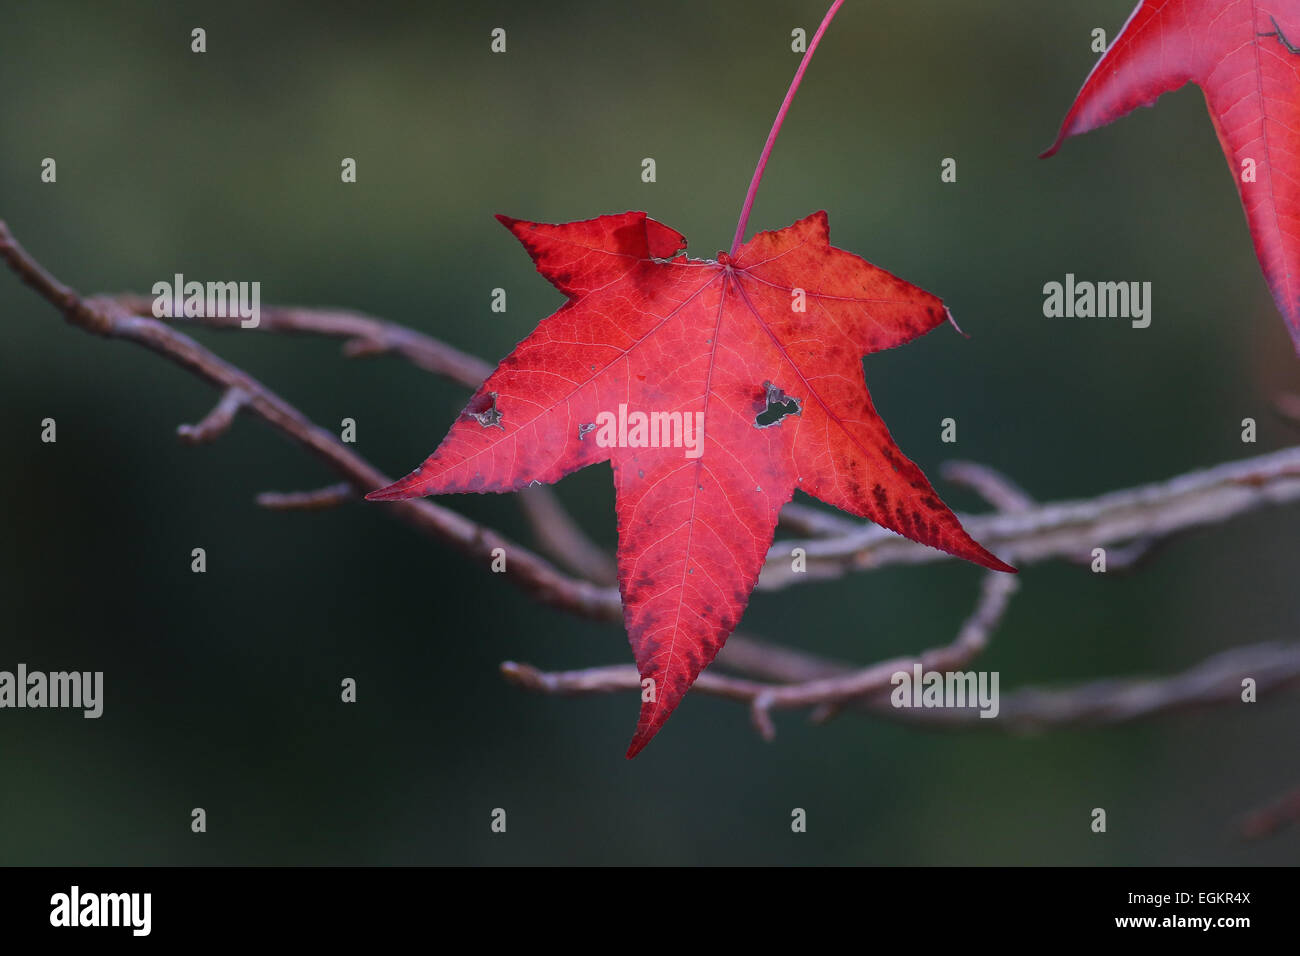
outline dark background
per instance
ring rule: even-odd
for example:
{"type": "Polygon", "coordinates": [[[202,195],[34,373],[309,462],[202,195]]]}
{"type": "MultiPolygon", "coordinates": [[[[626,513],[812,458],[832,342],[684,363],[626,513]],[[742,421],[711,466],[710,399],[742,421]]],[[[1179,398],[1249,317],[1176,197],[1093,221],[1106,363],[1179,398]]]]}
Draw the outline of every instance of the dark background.
{"type": "MultiPolygon", "coordinates": [[[[818,728],[783,712],[774,744],[760,742],[741,706],[692,694],[642,757],[623,760],[638,708],[632,695],[567,701],[524,694],[497,676],[503,658],[556,668],[631,661],[623,632],[536,606],[507,584],[361,502],[326,514],[272,514],[252,504],[257,491],[314,488],[337,478],[265,426],[245,418],[214,446],[186,447],[173,430],[206,414],[215,393],[142,349],[80,333],[8,274],[0,275],[4,547],[0,549],[0,668],[104,670],[106,714],[95,722],[68,711],[0,711],[0,863],[1281,863],[1295,860],[1300,831],[1245,844],[1232,829],[1241,814],[1295,785],[1295,699],[1277,699],[1116,729],[1056,731],[1033,738],[923,731],[852,717],[818,728]],[[491,808],[508,809],[508,834],[489,833],[491,808]],[[358,679],[359,703],[339,703],[339,681],[358,679]],[[207,548],[209,573],[190,573],[191,548],[207,548]],[[790,808],[808,810],[808,833],[790,833],[790,808]],[[1089,811],[1108,810],[1109,833],[1091,834],[1089,811]],[[194,806],[207,808],[209,833],[189,832],[194,806]],[[39,441],[45,416],[58,420],[58,444],[39,441]]],[[[639,208],[686,234],[697,257],[726,247],[758,152],[796,65],[789,31],[816,28],[824,2],[257,4],[0,4],[0,215],[48,269],[83,291],[144,291],[170,276],[261,281],[263,303],[348,306],[391,318],[496,361],[561,301],[492,213],[556,222],[639,208]],[[342,157],[358,159],[359,183],[339,183],[342,157]],[[508,54],[488,52],[494,26],[508,29],[508,54]],[[208,53],[190,53],[192,27],[207,29],[208,53]],[[58,184],[39,182],[45,156],[58,160],[58,184]],[[488,309],[495,286],[510,294],[505,316],[488,309]],[[640,182],[644,156],[657,159],[658,183],[640,182]]],[[[1192,87],[1038,161],[1092,63],[1091,28],[1120,29],[1133,0],[850,3],[829,31],[790,113],[750,224],[753,232],[828,209],[834,242],[944,297],[971,339],[945,329],[866,363],[872,394],[902,448],[932,475],[952,456],[993,464],[1044,500],[1088,496],[1290,444],[1294,432],[1269,414],[1272,396],[1297,385],[1297,361],[1259,271],[1243,216],[1199,92],[1192,87]],[[1065,276],[1154,283],[1154,323],[1042,317],[1042,287],[1065,276]],[[938,441],[944,416],[960,422],[956,447],[938,441]],[[939,162],[958,158],[958,184],[940,184],[939,162]],[[1259,444],[1241,444],[1244,416],[1259,419],[1259,444]]],[[[980,667],[1001,671],[1002,688],[1178,671],[1228,646],[1294,637],[1298,515],[1283,508],[1182,537],[1133,576],[1099,575],[1060,562],[1035,566],[980,667]]],[[[199,330],[197,336],[329,427],[355,417],[361,453],[394,476],[432,451],[466,394],[394,359],[342,361],[335,342],[199,330]]],[[[743,627],[762,637],[862,664],[947,641],[971,606],[981,571],[956,563],[886,570],[754,597],[743,627]]],[[[603,465],[564,480],[557,491],[597,540],[614,545],[611,475],[603,465]]],[[[492,496],[446,503],[528,542],[516,501],[492,496]]],[[[954,507],[979,508],[973,496],[939,482],[954,507]]]]}

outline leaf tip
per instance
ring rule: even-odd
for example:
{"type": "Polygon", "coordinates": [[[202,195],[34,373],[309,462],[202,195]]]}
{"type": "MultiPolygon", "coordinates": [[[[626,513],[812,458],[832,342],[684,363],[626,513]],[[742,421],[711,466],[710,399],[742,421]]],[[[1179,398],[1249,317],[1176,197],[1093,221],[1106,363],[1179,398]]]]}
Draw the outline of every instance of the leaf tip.
{"type": "Polygon", "coordinates": [[[653,736],[653,732],[648,734],[638,731],[630,743],[624,758],[630,760],[635,758],[645,747],[653,736]]]}
{"type": "Polygon", "coordinates": [[[811,223],[820,237],[829,243],[829,221],[827,211],[823,209],[815,212],[806,217],[805,221],[811,223]]]}
{"type": "Polygon", "coordinates": [[[1019,569],[1001,560],[991,553],[984,550],[985,558],[980,563],[988,569],[1001,572],[1013,574],[1019,574],[1019,569]]]}
{"type": "Polygon", "coordinates": [[[425,494],[424,484],[421,480],[421,468],[397,481],[369,492],[363,498],[368,501],[393,501],[419,497],[425,494]]]}

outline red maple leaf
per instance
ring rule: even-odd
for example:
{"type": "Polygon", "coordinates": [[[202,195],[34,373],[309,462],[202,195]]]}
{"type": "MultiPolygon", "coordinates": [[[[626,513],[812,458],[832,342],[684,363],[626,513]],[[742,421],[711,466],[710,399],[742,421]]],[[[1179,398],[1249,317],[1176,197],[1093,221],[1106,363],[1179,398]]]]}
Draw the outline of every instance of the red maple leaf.
{"type": "Polygon", "coordinates": [[[555,226],[499,217],[569,301],[517,346],[480,388],[436,451],[413,473],[367,498],[389,500],[433,494],[514,491],[608,459],[613,466],[619,519],[618,568],[626,628],[646,690],[629,758],[651,739],[739,622],[773,540],[778,514],[796,488],[913,539],[997,570],[1014,571],[971,539],[916,466],[901,453],[873,407],[862,374],[862,356],[907,342],[944,322],[948,313],[940,299],[830,244],[826,216],[819,212],[786,228],[739,243],[761,172],[790,98],[838,2],[814,37],[760,160],[732,250],[710,261],[686,257],[682,235],[637,211],[555,226]]]}
{"type": "Polygon", "coordinates": [[[1065,119],[1055,143],[1043,155],[1055,154],[1065,139],[1112,122],[1140,106],[1151,106],[1159,96],[1193,81],[1202,89],[1217,135],[1234,176],[1262,269],[1277,305],[1288,324],[1296,348],[1300,352],[1300,3],[1295,0],[1143,0],[1090,74],[1065,119]]]}

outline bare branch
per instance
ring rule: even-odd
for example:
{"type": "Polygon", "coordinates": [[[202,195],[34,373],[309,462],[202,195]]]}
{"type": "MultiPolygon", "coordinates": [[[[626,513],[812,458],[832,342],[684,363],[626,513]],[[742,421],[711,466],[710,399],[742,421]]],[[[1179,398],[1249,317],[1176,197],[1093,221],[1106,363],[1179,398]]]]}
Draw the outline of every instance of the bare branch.
{"type": "MultiPolygon", "coordinates": [[[[316,426],[298,410],[243,371],[218,357],[195,341],[155,319],[133,314],[112,298],[82,298],[48,274],[16,241],[5,224],[0,220],[0,256],[29,285],[58,307],[71,324],[98,335],[128,341],[145,347],[222,390],[239,389],[246,397],[245,408],[319,458],[360,494],[390,483],[390,479],[327,431],[316,426]]],[[[488,568],[494,549],[503,548],[509,557],[505,576],[540,602],[591,618],[618,619],[621,608],[616,590],[602,588],[565,576],[542,558],[500,535],[424,498],[387,504],[388,511],[420,530],[450,544],[488,568]]]]}
{"type": "Polygon", "coordinates": [[[946,480],[972,489],[999,511],[1007,513],[1022,513],[1030,510],[1037,504],[1032,497],[1008,478],[990,467],[973,462],[953,461],[941,465],[941,473],[946,480]]]}
{"type": "Polygon", "coordinates": [[[517,496],[542,550],[552,558],[585,580],[598,584],[611,585],[617,581],[617,571],[613,560],[609,554],[598,546],[585,534],[559,502],[558,498],[549,487],[539,485],[523,489],[517,496]]]}
{"type": "Polygon", "coordinates": [[[906,715],[912,722],[941,726],[978,728],[990,724],[1001,725],[997,729],[1030,733],[1061,725],[1108,726],[1173,712],[1226,704],[1241,705],[1242,681],[1247,678],[1255,680],[1258,693],[1281,690],[1300,684],[1300,645],[1267,643],[1234,648],[1215,655],[1179,675],[1162,679],[1122,679],[1102,680],[1063,690],[1026,688],[1002,697],[1000,713],[995,720],[980,719],[974,710],[915,709],[906,715]]]}
{"type": "MultiPolygon", "coordinates": [[[[880,691],[871,697],[852,701],[847,706],[898,722],[943,727],[1021,733],[1030,733],[1057,727],[1116,725],[1175,712],[1240,702],[1243,678],[1255,679],[1258,692],[1283,690],[1300,683],[1300,644],[1260,644],[1236,648],[1214,656],[1180,674],[1164,679],[1107,679],[1062,689],[1027,688],[1001,696],[999,713],[996,718],[984,719],[977,708],[896,708],[890,705],[888,691],[880,691]]],[[[512,663],[502,669],[516,683],[541,692],[566,695],[641,691],[640,676],[634,666],[624,665],[560,672],[542,672],[530,666],[512,663]],[[527,673],[527,679],[515,679],[518,673],[527,673]]],[[[753,705],[760,696],[783,690],[783,686],[715,675],[709,684],[703,683],[704,673],[694,688],[700,692],[753,705]]],[[[893,672],[909,669],[920,660],[899,659],[893,672]]],[[[819,703],[805,694],[802,705],[819,703]]]]}
{"type": "MultiPolygon", "coordinates": [[[[343,352],[347,357],[356,357],[389,354],[401,357],[420,368],[475,390],[491,372],[493,368],[481,359],[458,350],[447,344],[400,325],[360,313],[347,310],[288,307],[262,307],[259,312],[258,330],[281,333],[316,335],[344,340],[343,352]]],[[[118,294],[99,298],[112,300],[124,310],[139,316],[152,316],[153,298],[130,294],[118,294]]],[[[200,317],[173,317],[172,321],[196,323],[217,328],[240,329],[240,316],[204,316],[200,317]]]]}
{"type": "Polygon", "coordinates": [[[240,388],[232,387],[226,390],[216,406],[196,425],[183,424],[177,427],[178,437],[191,444],[198,444],[212,441],[229,429],[238,412],[247,402],[247,395],[240,388]]]}
{"type": "MultiPolygon", "coordinates": [[[[895,673],[911,670],[918,663],[926,670],[950,670],[959,668],[981,652],[1004,614],[1010,598],[1019,585],[1014,576],[994,572],[986,576],[977,607],[951,644],[911,657],[886,661],[864,670],[830,674],[824,672],[833,665],[811,663],[811,659],[781,649],[748,640],[735,649],[734,639],[726,645],[734,649],[726,656],[726,664],[734,668],[749,654],[771,673],[782,660],[791,669],[807,674],[820,669],[824,676],[810,676],[802,682],[777,686],[705,672],[693,686],[703,692],[750,703],[753,721],[766,740],[776,735],[770,716],[772,709],[840,705],[855,698],[867,696],[888,688],[895,673]]],[[[548,674],[528,665],[505,661],[501,671],[512,683],[537,691],[565,695],[599,693],[640,687],[641,677],[635,668],[615,666],[548,674]]]]}
{"type": "Polygon", "coordinates": [[[799,501],[791,501],[784,506],[779,515],[779,525],[782,529],[806,537],[831,537],[855,531],[860,525],[850,521],[846,521],[843,515],[800,503],[799,501]]]}
{"type": "MultiPolygon", "coordinates": [[[[595,694],[627,690],[642,691],[641,678],[635,667],[630,665],[617,665],[591,668],[577,671],[546,673],[530,665],[507,661],[500,665],[501,672],[508,681],[520,687],[545,693],[567,696],[595,694]]],[[[714,696],[747,702],[763,691],[766,685],[705,671],[700,674],[692,688],[714,696]]]]}
{"type": "MultiPolygon", "coordinates": [[[[1037,503],[1031,496],[1007,477],[986,465],[970,462],[948,462],[941,467],[941,473],[951,482],[971,488],[998,510],[1007,513],[1025,513],[1035,508],[1037,503]]],[[[1108,549],[1106,569],[1108,573],[1131,570],[1150,554],[1161,539],[1145,535],[1124,547],[1108,549]]],[[[1075,564],[1087,566],[1092,563],[1092,548],[1087,548],[1065,558],[1075,564]]]]}
{"type": "MultiPolygon", "coordinates": [[[[493,369],[489,364],[436,339],[392,322],[349,310],[290,307],[263,307],[257,329],[265,332],[314,335],[345,339],[343,351],[347,358],[388,354],[403,358],[422,369],[474,390],[478,388],[493,369]]],[[[541,547],[548,555],[585,580],[595,584],[612,585],[617,579],[612,559],[586,536],[563,508],[552,489],[538,485],[521,492],[520,499],[541,547]]],[[[151,315],[153,300],[144,296],[121,294],[110,297],[134,314],[151,315]]],[[[174,319],[230,330],[242,329],[240,317],[205,316],[174,319]]]]}
{"type": "Polygon", "coordinates": [[[852,672],[855,668],[849,664],[831,660],[799,650],[771,643],[736,632],[729,638],[716,658],[713,666],[747,676],[779,683],[791,683],[811,681],[852,672]]]}
{"type": "Polygon", "coordinates": [[[349,483],[343,482],[312,491],[294,492],[263,492],[257,496],[256,503],[261,507],[271,510],[304,510],[311,511],[332,508],[356,497],[356,492],[349,483]]]}
{"type": "MultiPolygon", "coordinates": [[[[832,707],[888,689],[895,673],[911,671],[918,663],[924,671],[948,671],[960,669],[984,649],[991,633],[999,624],[1018,585],[1018,579],[1012,575],[993,572],[985,576],[980,598],[975,610],[961,628],[955,640],[948,645],[927,651],[918,656],[895,658],[852,673],[766,689],[751,701],[753,722],[767,740],[776,733],[770,717],[771,710],[813,706],[832,707]]],[[[832,713],[823,709],[822,720],[832,713]]]]}
{"type": "MultiPolygon", "coordinates": [[[[1188,473],[1169,480],[1105,494],[1092,499],[1037,505],[1022,512],[959,516],[968,533],[994,553],[1023,565],[1054,558],[1072,558],[1093,548],[1142,539],[1155,540],[1188,529],[1223,522],[1251,510],[1300,500],[1300,448],[1291,448],[1188,473]]],[[[827,514],[821,521],[828,528],[833,521],[840,532],[835,537],[778,542],[773,548],[758,586],[775,590],[808,578],[838,577],[859,570],[897,564],[912,565],[952,559],[949,555],[913,542],[881,527],[827,514]],[[807,573],[792,572],[789,554],[797,546],[806,552],[807,573]]]]}

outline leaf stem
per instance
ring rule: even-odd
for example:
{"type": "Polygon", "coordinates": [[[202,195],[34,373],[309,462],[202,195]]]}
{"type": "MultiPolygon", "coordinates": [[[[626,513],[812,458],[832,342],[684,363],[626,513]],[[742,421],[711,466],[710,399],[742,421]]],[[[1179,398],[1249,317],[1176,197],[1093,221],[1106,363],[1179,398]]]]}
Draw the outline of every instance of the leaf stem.
{"type": "Polygon", "coordinates": [[[802,58],[768,136],[746,194],[730,251],[732,258],[736,255],[743,241],[745,232],[759,186],[762,180],[768,160],[789,108],[815,51],[830,23],[845,0],[834,0],[819,26],[802,58]]]}

